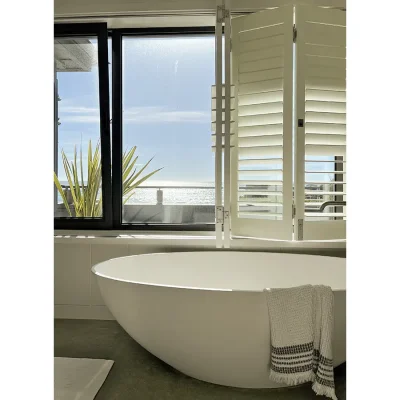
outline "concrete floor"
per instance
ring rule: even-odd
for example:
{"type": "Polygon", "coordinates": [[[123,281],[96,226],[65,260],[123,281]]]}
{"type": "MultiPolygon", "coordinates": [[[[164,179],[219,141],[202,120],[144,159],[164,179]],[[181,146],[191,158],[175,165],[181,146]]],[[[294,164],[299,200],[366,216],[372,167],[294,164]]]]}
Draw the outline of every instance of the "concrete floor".
{"type": "MultiPolygon", "coordinates": [[[[111,359],[115,362],[106,380],[97,395],[95,400],[231,400],[299,400],[326,399],[326,397],[316,396],[311,388],[311,383],[292,388],[278,389],[239,389],[210,384],[185,376],[172,368],[145,350],[130,337],[115,321],[71,320],[64,320],[56,319],[55,324],[54,341],[55,347],[54,356],[61,357],[94,358],[111,359]]],[[[346,400],[346,373],[345,364],[335,369],[336,394],[339,400],[346,400]]]]}

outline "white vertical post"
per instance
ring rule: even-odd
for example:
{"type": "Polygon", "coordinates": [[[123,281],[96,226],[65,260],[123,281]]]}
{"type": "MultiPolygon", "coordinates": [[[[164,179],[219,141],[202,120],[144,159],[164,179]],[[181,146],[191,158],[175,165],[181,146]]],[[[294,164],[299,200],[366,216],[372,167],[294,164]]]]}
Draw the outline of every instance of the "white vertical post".
{"type": "Polygon", "coordinates": [[[156,193],[157,203],[157,205],[162,205],[163,203],[163,190],[160,188],[159,187],[156,193]]]}
{"type": "Polygon", "coordinates": [[[224,247],[229,248],[230,246],[230,217],[231,213],[230,194],[230,163],[231,145],[230,141],[231,127],[230,119],[231,121],[231,31],[230,8],[230,0],[225,0],[224,26],[225,44],[225,98],[225,128],[224,151],[224,247]]]}
{"type": "Polygon", "coordinates": [[[220,249],[223,245],[222,240],[223,210],[222,201],[222,33],[223,11],[223,0],[217,0],[215,39],[215,65],[216,99],[216,141],[215,164],[215,193],[216,243],[216,247],[220,249]]]}
{"type": "Polygon", "coordinates": [[[284,64],[283,71],[284,75],[283,90],[283,163],[282,162],[283,170],[282,178],[283,180],[282,186],[283,198],[283,211],[282,216],[285,226],[290,227],[290,241],[293,237],[293,186],[293,142],[293,19],[294,11],[292,6],[286,6],[284,9],[285,30],[284,49],[284,64]]]}
{"type": "MultiPolygon", "coordinates": [[[[296,215],[294,219],[294,240],[303,240],[303,228],[305,200],[305,113],[305,79],[304,75],[305,61],[304,53],[305,52],[301,28],[297,33],[295,47],[295,55],[296,59],[295,64],[296,99],[295,142],[295,157],[294,161],[295,171],[295,193],[296,215]]],[[[302,11],[299,7],[295,7],[295,25],[298,26],[298,22],[302,17],[302,11]]]]}
{"type": "MultiPolygon", "coordinates": [[[[58,84],[57,75],[56,64],[54,61],[54,171],[58,176],[58,84]]],[[[58,201],[58,192],[56,187],[54,184],[54,209],[56,212],[58,201]]]]}

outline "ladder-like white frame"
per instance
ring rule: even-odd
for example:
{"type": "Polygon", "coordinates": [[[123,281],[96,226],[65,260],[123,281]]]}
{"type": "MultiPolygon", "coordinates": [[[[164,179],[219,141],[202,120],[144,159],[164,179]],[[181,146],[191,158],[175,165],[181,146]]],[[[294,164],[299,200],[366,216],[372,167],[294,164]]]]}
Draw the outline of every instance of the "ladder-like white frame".
{"type": "Polygon", "coordinates": [[[231,99],[231,64],[230,60],[231,46],[230,38],[231,34],[230,0],[217,0],[215,39],[216,91],[216,140],[215,163],[215,199],[216,221],[216,247],[220,248],[224,247],[229,249],[231,240],[230,227],[231,212],[230,207],[231,202],[230,191],[230,151],[231,145],[230,141],[231,121],[230,109],[231,99]],[[222,187],[222,152],[224,147],[224,186],[222,187]],[[223,50],[222,42],[223,34],[227,39],[223,50]],[[222,66],[223,56],[225,59],[225,68],[223,72],[222,66]],[[222,112],[226,113],[224,123],[222,120],[222,112]],[[223,99],[225,105],[224,110],[222,106],[223,99]],[[221,143],[224,136],[224,146],[221,143]],[[224,76],[225,86],[222,82],[224,76]],[[224,125],[224,133],[221,127],[224,125]],[[222,191],[223,189],[223,203],[222,200],[222,191]]]}

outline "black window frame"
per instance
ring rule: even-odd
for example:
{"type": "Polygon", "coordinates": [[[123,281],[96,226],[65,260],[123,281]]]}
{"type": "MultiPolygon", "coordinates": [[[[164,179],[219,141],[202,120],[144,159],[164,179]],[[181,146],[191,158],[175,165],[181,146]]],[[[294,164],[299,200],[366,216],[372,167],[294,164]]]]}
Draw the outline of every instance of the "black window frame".
{"type": "Polygon", "coordinates": [[[199,27],[131,28],[127,29],[107,29],[107,23],[74,23],[70,24],[55,24],[54,37],[61,36],[97,35],[99,40],[98,47],[100,104],[102,173],[103,199],[103,218],[92,218],[88,219],[72,217],[54,218],[54,225],[56,230],[107,230],[130,231],[215,231],[215,223],[203,224],[186,224],[178,223],[174,224],[156,223],[123,223],[122,182],[122,138],[123,134],[122,91],[123,86],[122,77],[122,40],[124,36],[170,36],[197,35],[202,34],[206,35],[215,34],[215,26],[199,27]],[[112,131],[110,139],[110,125],[108,53],[108,45],[107,40],[111,36],[112,58],[112,77],[111,81],[112,101],[112,131]]]}
{"type": "Polygon", "coordinates": [[[100,127],[100,137],[102,176],[102,201],[103,209],[102,216],[97,218],[67,217],[54,218],[54,228],[57,229],[91,230],[112,228],[112,193],[111,176],[110,129],[109,84],[108,57],[108,32],[106,23],[87,23],[83,24],[75,23],[69,24],[54,24],[54,37],[96,36],[98,41],[99,95],[100,127]]]}

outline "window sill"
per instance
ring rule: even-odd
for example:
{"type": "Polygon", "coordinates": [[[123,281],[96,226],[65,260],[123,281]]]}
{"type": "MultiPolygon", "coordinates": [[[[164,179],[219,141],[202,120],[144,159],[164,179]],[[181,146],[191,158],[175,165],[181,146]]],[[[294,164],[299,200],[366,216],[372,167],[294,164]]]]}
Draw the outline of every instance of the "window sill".
{"type": "MultiPolygon", "coordinates": [[[[54,233],[54,243],[64,243],[68,242],[98,244],[120,244],[153,245],[157,244],[188,247],[194,246],[199,247],[211,248],[215,247],[215,236],[214,232],[183,232],[179,234],[176,232],[144,232],[130,233],[118,231],[66,231],[56,230],[54,233]]],[[[285,249],[346,249],[346,240],[318,241],[286,241],[280,240],[233,237],[231,243],[231,248],[240,250],[285,249]]]]}

